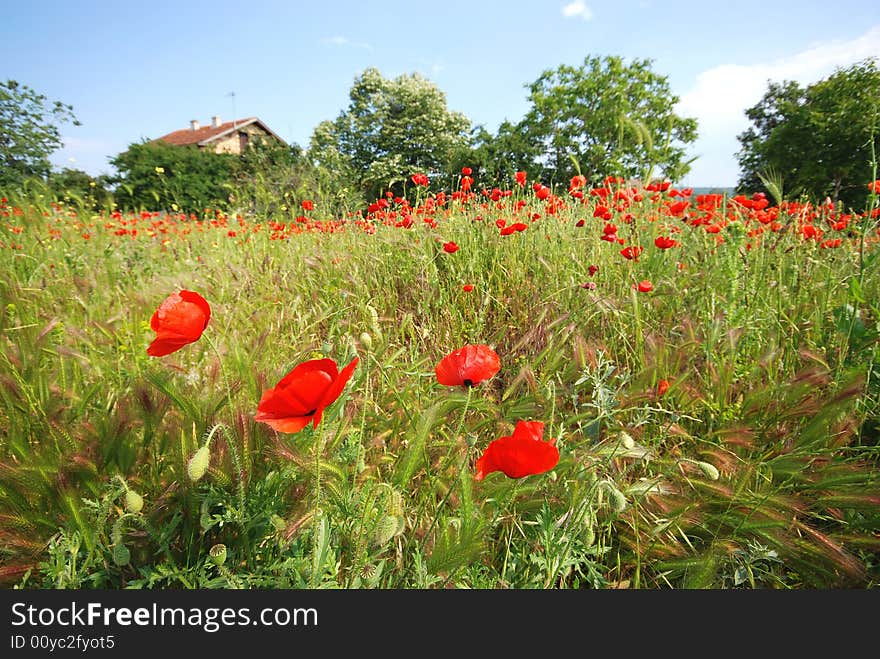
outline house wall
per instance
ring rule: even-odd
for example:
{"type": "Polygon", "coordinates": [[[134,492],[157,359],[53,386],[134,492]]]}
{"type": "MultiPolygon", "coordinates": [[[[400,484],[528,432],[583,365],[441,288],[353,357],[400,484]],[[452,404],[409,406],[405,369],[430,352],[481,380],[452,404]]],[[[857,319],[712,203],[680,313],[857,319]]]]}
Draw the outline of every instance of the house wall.
{"type": "Polygon", "coordinates": [[[213,143],[216,153],[226,153],[241,154],[239,133],[244,132],[248,134],[250,143],[254,136],[269,136],[267,132],[255,124],[250,124],[232,133],[213,143]]]}

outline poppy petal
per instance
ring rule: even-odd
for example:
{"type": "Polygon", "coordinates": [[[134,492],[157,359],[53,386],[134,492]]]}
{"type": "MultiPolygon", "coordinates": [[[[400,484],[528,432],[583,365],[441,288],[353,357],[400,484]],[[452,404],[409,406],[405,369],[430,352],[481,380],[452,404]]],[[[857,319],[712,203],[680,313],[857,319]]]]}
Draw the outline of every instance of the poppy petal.
{"type": "Polygon", "coordinates": [[[265,423],[277,431],[287,433],[295,433],[300,431],[312,420],[312,416],[277,418],[268,417],[259,412],[254,417],[256,421],[265,423]]]}
{"type": "Polygon", "coordinates": [[[350,363],[341,371],[321,398],[319,405],[319,409],[325,408],[334,402],[340,395],[346,385],[359,361],[359,357],[354,357],[350,363]]]}
{"type": "Polygon", "coordinates": [[[553,469],[559,462],[559,450],[554,446],[555,440],[543,441],[543,423],[520,421],[511,436],[505,436],[491,442],[477,462],[476,467],[475,480],[481,480],[492,471],[500,471],[510,478],[521,478],[525,476],[543,473],[553,469]]]}
{"type": "Polygon", "coordinates": [[[150,326],[157,335],[147,351],[150,356],[163,356],[199,339],[210,319],[210,307],[205,299],[196,292],[182,290],[166,297],[151,317],[150,326]]]}

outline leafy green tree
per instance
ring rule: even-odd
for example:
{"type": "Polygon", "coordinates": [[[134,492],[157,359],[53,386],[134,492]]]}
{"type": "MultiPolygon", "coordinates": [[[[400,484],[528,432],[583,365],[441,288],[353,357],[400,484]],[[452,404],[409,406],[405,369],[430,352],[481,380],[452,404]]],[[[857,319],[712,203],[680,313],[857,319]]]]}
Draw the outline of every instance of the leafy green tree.
{"type": "Polygon", "coordinates": [[[451,111],[447,108],[445,95],[435,85],[418,74],[404,75],[386,80],[376,68],[369,68],[356,78],[350,92],[349,106],[334,121],[321,123],[313,134],[309,149],[310,158],[328,170],[336,170],[352,177],[352,183],[369,199],[394,186],[401,187],[412,173],[420,172],[436,178],[450,171],[450,160],[468,141],[470,122],[463,114],[451,111]]]}
{"type": "Polygon", "coordinates": [[[137,210],[142,208],[171,210],[175,207],[186,212],[200,212],[205,208],[228,208],[235,179],[241,167],[240,156],[200,149],[194,145],[186,146],[171,145],[161,142],[144,142],[130,145],[128,149],[111,159],[111,163],[118,173],[112,180],[115,185],[115,196],[120,207],[137,210]]]}
{"type": "Polygon", "coordinates": [[[564,65],[543,72],[528,88],[531,107],[519,126],[522,134],[539,145],[538,162],[543,166],[543,178],[563,182],[579,172],[594,181],[609,175],[650,178],[658,167],[664,176],[679,180],[689,169],[685,147],[697,137],[696,119],[680,117],[672,110],[679,99],[671,93],[667,78],[651,71],[651,60],[635,60],[628,64],[617,56],[589,57],[578,67],[564,65]]]}
{"type": "Polygon", "coordinates": [[[738,187],[739,191],[767,191],[778,195],[804,195],[816,201],[828,197],[854,209],[864,208],[868,185],[874,175],[872,162],[880,120],[880,73],[875,59],[871,58],[844,68],[839,68],[829,77],[806,87],[790,81],[768,83],[768,88],[761,100],[745,112],[753,125],[737,137],[742,147],[737,156],[741,171],[738,187]]]}
{"type": "Polygon", "coordinates": [[[59,171],[51,171],[48,177],[48,185],[56,199],[74,203],[81,206],[94,210],[110,208],[113,202],[113,195],[108,189],[109,178],[105,175],[93,177],[84,171],[72,168],[64,168],[59,171]]]}
{"type": "Polygon", "coordinates": [[[45,95],[40,94],[31,88],[14,80],[0,81],[0,190],[8,191],[19,186],[29,177],[45,178],[51,169],[49,156],[63,145],[60,132],[60,125],[69,121],[76,126],[81,125],[73,113],[73,107],[58,101],[50,102],[45,95]]]}
{"type": "Polygon", "coordinates": [[[471,132],[469,146],[460,150],[453,159],[452,174],[458,173],[463,166],[471,167],[475,176],[481,179],[486,187],[492,186],[509,187],[514,184],[514,176],[517,171],[527,171],[530,181],[541,174],[541,167],[537,162],[540,146],[536,140],[526,133],[522,124],[514,124],[509,121],[504,121],[499,126],[494,136],[483,126],[478,124],[471,132]]]}

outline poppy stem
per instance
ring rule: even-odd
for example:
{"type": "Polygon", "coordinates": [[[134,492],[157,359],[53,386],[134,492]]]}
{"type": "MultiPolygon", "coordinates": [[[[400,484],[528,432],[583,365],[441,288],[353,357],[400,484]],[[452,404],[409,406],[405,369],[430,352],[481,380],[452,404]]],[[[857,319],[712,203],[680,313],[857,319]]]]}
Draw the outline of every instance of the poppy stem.
{"type": "Polygon", "coordinates": [[[324,433],[316,429],[317,435],[314,446],[315,485],[314,498],[314,511],[312,521],[312,563],[311,588],[318,588],[319,572],[321,568],[319,553],[320,549],[319,544],[319,524],[321,524],[320,511],[321,489],[321,455],[323,451],[323,443],[324,433]]]}
{"type": "MultiPolygon", "coordinates": [[[[472,395],[472,387],[467,387],[467,396],[461,418],[452,439],[451,445],[441,466],[440,471],[441,475],[445,468],[455,446],[455,441],[462,429],[466,415],[468,411],[472,395]]],[[[437,522],[440,512],[451,495],[455,482],[454,480],[447,489],[445,495],[436,508],[430,525],[422,540],[420,551],[423,550],[437,522]]],[[[465,452],[460,465],[456,471],[456,477],[464,467],[469,455],[470,449],[466,442],[465,452]]]]}

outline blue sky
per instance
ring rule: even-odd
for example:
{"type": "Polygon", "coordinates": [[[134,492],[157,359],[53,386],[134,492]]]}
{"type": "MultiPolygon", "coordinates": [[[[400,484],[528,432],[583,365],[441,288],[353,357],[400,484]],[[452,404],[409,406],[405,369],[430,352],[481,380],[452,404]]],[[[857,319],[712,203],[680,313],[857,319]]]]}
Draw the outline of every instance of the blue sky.
{"type": "Polygon", "coordinates": [[[52,157],[57,166],[77,167],[95,175],[112,170],[107,160],[132,143],[187,127],[192,118],[208,124],[213,114],[228,119],[257,116],[284,139],[306,147],[314,127],[323,120],[335,118],[348,104],[348,93],[356,76],[367,67],[377,67],[386,78],[418,71],[445,92],[448,106],[493,132],[503,120],[519,121],[528,109],[526,86],[546,70],[565,64],[579,66],[587,56],[604,55],[651,59],[654,72],[667,77],[682,115],[698,118],[700,138],[689,150],[697,158],[683,186],[731,186],[737,182],[736,135],[749,125],[742,112],[761,98],[768,80],[792,79],[807,85],[868,56],[880,57],[880,15],[874,0],[850,0],[794,2],[699,2],[644,0],[458,1],[362,1],[286,2],[265,0],[196,2],[51,1],[5,2],[0,43],[0,78],[18,80],[50,98],[71,104],[82,126],[63,126],[65,147],[52,157]]]}

